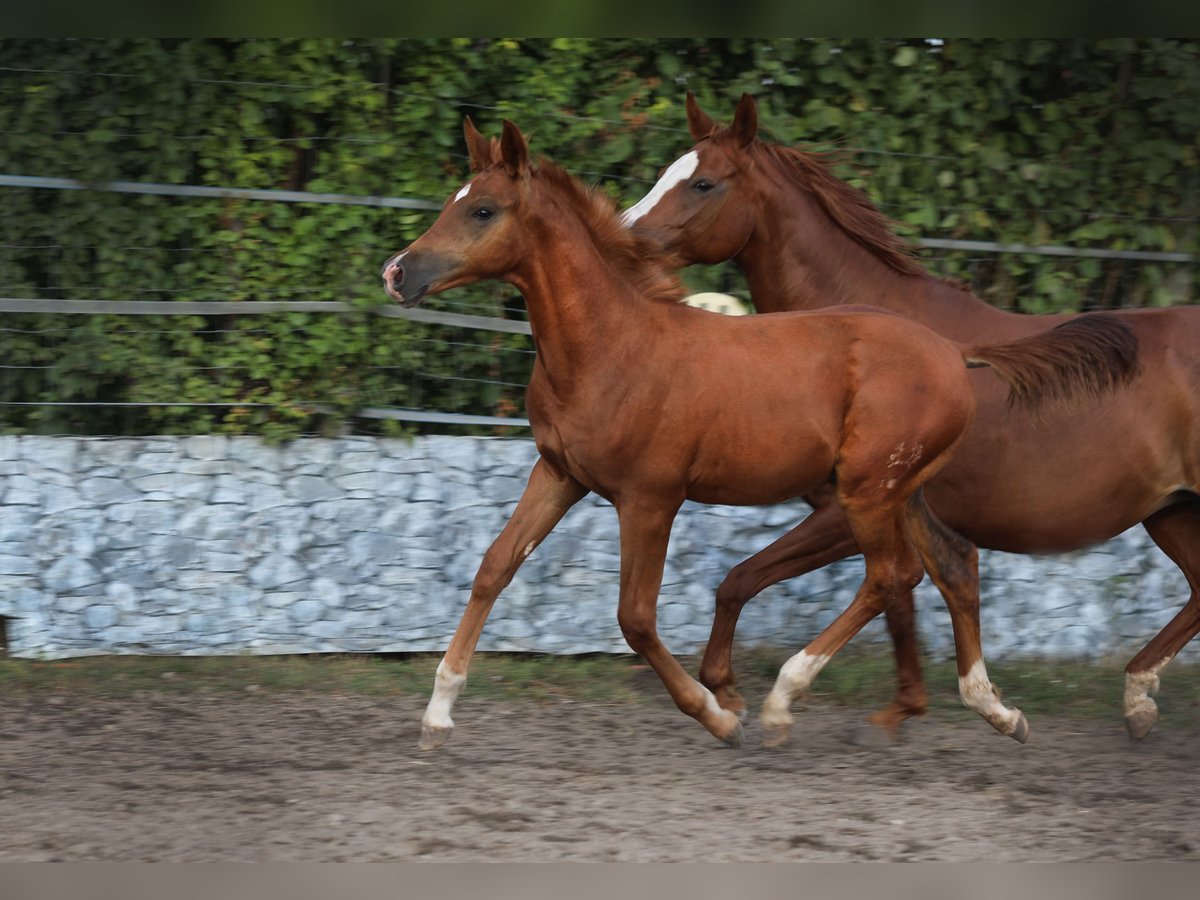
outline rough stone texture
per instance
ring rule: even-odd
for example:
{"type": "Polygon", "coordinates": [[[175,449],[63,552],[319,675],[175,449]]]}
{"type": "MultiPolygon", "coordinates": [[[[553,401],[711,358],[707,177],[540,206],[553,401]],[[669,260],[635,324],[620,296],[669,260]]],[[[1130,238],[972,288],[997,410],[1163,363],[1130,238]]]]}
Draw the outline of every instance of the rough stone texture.
{"type": "MultiPolygon", "coordinates": [[[[442,650],[454,630],[482,555],[513,509],[537,454],[531,441],[437,436],[410,441],[361,438],[303,439],[278,449],[251,438],[212,437],[119,439],[0,436],[0,606],[12,655],[48,658],[97,653],[187,654],[442,650]]],[[[1176,613],[1189,594],[1185,578],[1138,528],[1090,551],[1038,559],[984,551],[981,558],[985,652],[993,659],[1009,656],[1101,657],[1135,652],[1176,613]]],[[[619,557],[616,515],[606,502],[591,496],[578,505],[532,555],[497,602],[479,649],[567,653],[627,650],[616,621],[619,557]]],[[[716,585],[731,567],[800,521],[808,510],[800,501],[763,508],[683,506],[672,537],[659,605],[659,633],[675,652],[694,652],[707,640],[716,585]]],[[[847,605],[863,574],[857,558],[768,589],[744,609],[738,632],[741,642],[800,648],[847,605]]],[[[919,625],[925,649],[942,658],[954,652],[949,618],[935,589],[927,581],[918,589],[919,625]]],[[[858,640],[887,641],[883,621],[875,621],[858,640]]]]}

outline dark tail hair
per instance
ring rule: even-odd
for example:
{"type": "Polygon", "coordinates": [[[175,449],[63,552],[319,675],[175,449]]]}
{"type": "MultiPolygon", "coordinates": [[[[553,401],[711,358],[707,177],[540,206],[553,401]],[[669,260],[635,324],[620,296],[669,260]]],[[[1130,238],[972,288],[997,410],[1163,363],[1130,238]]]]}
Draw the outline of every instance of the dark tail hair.
{"type": "Polygon", "coordinates": [[[963,357],[968,367],[991,367],[1010,385],[1009,406],[1020,405],[1036,411],[1048,402],[1074,409],[1085,398],[1097,399],[1133,381],[1141,371],[1137,336],[1125,321],[1113,314],[1093,313],[1079,316],[1042,333],[1009,344],[976,346],[963,349],[963,357]]]}

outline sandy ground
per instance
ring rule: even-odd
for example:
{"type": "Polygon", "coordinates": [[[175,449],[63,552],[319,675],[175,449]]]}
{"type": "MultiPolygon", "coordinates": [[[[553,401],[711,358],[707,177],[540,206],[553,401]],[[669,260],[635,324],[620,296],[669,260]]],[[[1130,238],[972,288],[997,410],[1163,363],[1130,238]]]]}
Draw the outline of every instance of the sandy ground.
{"type": "Polygon", "coordinates": [[[457,731],[443,751],[423,754],[415,749],[422,699],[300,694],[162,694],[113,700],[12,694],[5,698],[0,743],[0,861],[406,861],[1171,860],[1200,860],[1200,814],[1196,814],[1197,732],[1172,732],[1166,722],[1142,744],[1130,744],[1119,721],[1034,719],[1030,743],[1022,747],[979,721],[944,713],[911,724],[897,744],[870,749],[846,743],[865,711],[814,705],[799,714],[793,742],[783,749],[763,750],[751,721],[744,750],[726,749],[666,703],[500,702],[463,697],[456,708],[457,731]]]}

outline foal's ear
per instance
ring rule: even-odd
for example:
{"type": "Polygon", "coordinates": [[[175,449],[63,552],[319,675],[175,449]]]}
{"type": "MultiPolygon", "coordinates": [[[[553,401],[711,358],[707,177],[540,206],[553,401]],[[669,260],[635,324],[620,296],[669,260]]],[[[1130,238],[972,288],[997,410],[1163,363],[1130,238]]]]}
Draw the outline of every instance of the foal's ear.
{"type": "Polygon", "coordinates": [[[717,123],[700,108],[692,91],[688,90],[686,97],[686,111],[689,130],[694,140],[699,141],[709,137],[718,127],[717,123]]]}
{"type": "Polygon", "coordinates": [[[503,123],[503,128],[500,140],[501,156],[501,161],[510,174],[516,177],[526,177],[530,174],[528,147],[525,139],[518,128],[510,121],[506,119],[503,123]]]}
{"type": "Polygon", "coordinates": [[[758,129],[757,110],[756,103],[753,97],[747,93],[743,93],[735,112],[733,120],[729,128],[730,132],[740,147],[747,146],[756,139],[758,129]]]}
{"type": "Polygon", "coordinates": [[[483,171],[491,162],[491,142],[481,134],[474,125],[471,117],[465,116],[463,125],[464,135],[468,150],[470,171],[477,173],[483,171]]]}

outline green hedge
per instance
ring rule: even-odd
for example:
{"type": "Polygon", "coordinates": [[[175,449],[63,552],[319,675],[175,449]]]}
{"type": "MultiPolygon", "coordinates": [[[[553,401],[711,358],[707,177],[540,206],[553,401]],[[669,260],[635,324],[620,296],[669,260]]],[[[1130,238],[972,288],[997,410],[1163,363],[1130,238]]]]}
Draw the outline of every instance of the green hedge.
{"type": "MultiPolygon", "coordinates": [[[[1196,252],[1200,94],[1200,44],[1182,40],[853,40],[438,39],[434,40],[10,40],[0,43],[0,173],[441,199],[466,178],[460,120],[469,113],[487,133],[509,116],[530,136],[533,147],[628,202],[642,195],[659,169],[689,145],[682,105],[689,87],[716,118],[727,118],[743,90],[758,97],[764,130],[780,140],[861,150],[843,171],[914,235],[1012,242],[1196,252]]],[[[364,312],[384,300],[377,277],[380,261],[428,227],[430,213],[368,207],[134,196],[99,192],[0,188],[0,296],[212,300],[347,300],[363,313],[224,317],[2,316],[0,401],[187,402],[230,406],[130,408],[0,406],[0,430],[56,432],[259,432],[275,438],[344,425],[342,415],[360,406],[404,406],[505,414],[521,409],[519,387],[529,366],[525,338],[406,324],[364,312]],[[315,418],[308,401],[331,404],[336,414],[315,418]]],[[[970,278],[992,303],[1031,311],[1187,301],[1195,267],[1006,255],[940,254],[929,262],[936,273],[970,278]]],[[[445,309],[519,316],[519,299],[505,286],[484,285],[430,301],[445,309]]],[[[696,289],[741,287],[731,268],[688,271],[696,289]]]]}

